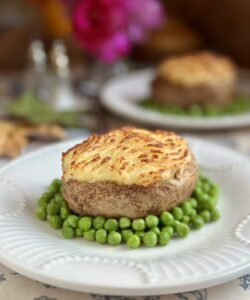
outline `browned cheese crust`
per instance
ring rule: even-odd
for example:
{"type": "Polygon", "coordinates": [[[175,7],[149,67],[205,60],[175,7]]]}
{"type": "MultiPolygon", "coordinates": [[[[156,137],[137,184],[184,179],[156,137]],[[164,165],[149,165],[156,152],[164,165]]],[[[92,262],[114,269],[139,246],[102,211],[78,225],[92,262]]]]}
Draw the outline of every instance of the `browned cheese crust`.
{"type": "Polygon", "coordinates": [[[170,58],[162,62],[158,69],[157,75],[155,79],[152,83],[152,96],[154,101],[160,104],[178,105],[185,108],[189,107],[194,104],[201,104],[223,106],[231,102],[235,93],[236,85],[236,70],[230,59],[208,52],[202,52],[191,55],[186,55],[170,58]]]}
{"type": "MultiPolygon", "coordinates": [[[[151,132],[134,128],[122,128],[101,136],[95,136],[96,141],[91,137],[82,144],[76,146],[63,154],[63,180],[64,196],[70,207],[76,214],[83,215],[113,217],[117,218],[122,216],[126,216],[134,219],[147,216],[149,214],[159,214],[163,211],[169,210],[187,199],[191,194],[194,188],[198,175],[198,171],[195,159],[187,144],[182,138],[171,132],[165,132],[161,131],[151,132]],[[115,157],[118,161],[122,157],[126,157],[126,150],[119,152],[119,145],[126,148],[128,157],[132,160],[135,165],[135,169],[127,169],[124,174],[120,170],[112,168],[112,158],[115,157]],[[90,161],[94,159],[97,152],[101,155],[104,148],[106,156],[108,147],[113,153],[109,152],[111,159],[105,161],[105,168],[95,162],[88,171],[84,170],[83,162],[90,161]],[[91,168],[94,168],[97,180],[91,177],[91,168]],[[83,171],[77,174],[77,160],[83,171]],[[111,148],[106,141],[111,138],[114,144],[111,148]],[[148,161],[145,157],[149,157],[147,153],[153,149],[152,156],[148,161]],[[121,144],[116,143],[125,138],[125,142],[121,144]],[[89,148],[90,143],[99,147],[93,147],[89,148]],[[150,145],[148,151],[144,143],[150,145]],[[85,155],[80,160],[81,152],[85,155]],[[161,147],[169,148],[161,151],[161,147]],[[153,145],[158,146],[156,151],[153,145]],[[89,151],[87,157],[85,151],[89,151]],[[166,169],[164,174],[163,170],[164,166],[166,169]],[[141,152],[144,151],[144,158],[141,152]],[[130,182],[132,177],[134,182],[130,182]],[[159,137],[162,141],[157,140],[159,137]]],[[[104,156],[101,161],[105,160],[104,156]]]]}

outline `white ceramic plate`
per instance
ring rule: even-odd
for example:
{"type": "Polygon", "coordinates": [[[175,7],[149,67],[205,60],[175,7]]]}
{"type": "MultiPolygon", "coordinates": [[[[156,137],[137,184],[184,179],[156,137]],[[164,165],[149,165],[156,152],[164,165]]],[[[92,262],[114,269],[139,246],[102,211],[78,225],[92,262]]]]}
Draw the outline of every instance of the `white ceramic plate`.
{"type": "MultiPolygon", "coordinates": [[[[108,82],[102,89],[100,94],[103,105],[111,111],[125,118],[135,121],[150,125],[183,129],[193,129],[197,130],[216,129],[223,129],[236,128],[250,125],[250,113],[244,113],[237,115],[214,117],[204,118],[206,117],[200,117],[178,116],[170,115],[147,109],[139,106],[138,104],[141,99],[148,97],[150,94],[150,84],[155,75],[154,69],[146,69],[145,70],[135,71],[115,78],[108,82]]],[[[249,93],[249,79],[245,81],[243,77],[239,87],[241,90],[249,93]]]]}
{"type": "Polygon", "coordinates": [[[250,232],[250,216],[246,218],[250,210],[250,164],[248,159],[230,150],[194,139],[189,139],[190,144],[198,160],[201,170],[209,177],[220,185],[222,192],[219,203],[219,208],[223,217],[217,222],[206,225],[201,231],[192,231],[187,239],[173,239],[168,247],[142,248],[133,251],[124,246],[114,247],[87,242],[82,239],[65,240],[61,236],[59,231],[51,229],[48,224],[37,219],[35,215],[37,199],[51,181],[61,175],[61,153],[79,141],[61,143],[30,154],[11,163],[0,170],[0,261],[12,269],[31,278],[60,287],[87,292],[117,295],[151,295],[172,293],[203,288],[225,282],[250,271],[250,250],[249,246],[250,232]]]}

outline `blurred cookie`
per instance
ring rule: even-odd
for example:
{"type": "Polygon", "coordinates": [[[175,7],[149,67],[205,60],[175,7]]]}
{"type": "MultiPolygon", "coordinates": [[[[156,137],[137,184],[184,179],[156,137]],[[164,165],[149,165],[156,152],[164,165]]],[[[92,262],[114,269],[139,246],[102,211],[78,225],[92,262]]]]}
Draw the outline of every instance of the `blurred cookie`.
{"type": "Polygon", "coordinates": [[[57,125],[53,124],[48,124],[30,125],[20,123],[16,123],[8,121],[0,121],[0,157],[14,158],[20,155],[24,147],[28,145],[30,139],[49,140],[49,141],[54,140],[63,140],[66,136],[65,132],[63,128],[57,125]]]}
{"type": "Polygon", "coordinates": [[[200,52],[192,54],[173,57],[167,59],[160,64],[157,71],[157,75],[152,84],[152,96],[154,101],[161,104],[179,105],[183,107],[188,107],[194,104],[207,104],[223,106],[229,103],[233,98],[235,92],[237,75],[236,72],[236,68],[231,60],[227,57],[210,52],[200,52]]]}
{"type": "Polygon", "coordinates": [[[62,127],[55,124],[41,124],[37,125],[23,126],[23,128],[26,132],[26,135],[30,138],[35,138],[49,140],[61,140],[65,138],[66,136],[65,130],[62,127]]]}
{"type": "Polygon", "coordinates": [[[14,158],[18,156],[21,152],[23,148],[27,145],[28,141],[27,137],[24,131],[18,126],[9,122],[1,121],[0,124],[0,155],[1,157],[14,158]]]}

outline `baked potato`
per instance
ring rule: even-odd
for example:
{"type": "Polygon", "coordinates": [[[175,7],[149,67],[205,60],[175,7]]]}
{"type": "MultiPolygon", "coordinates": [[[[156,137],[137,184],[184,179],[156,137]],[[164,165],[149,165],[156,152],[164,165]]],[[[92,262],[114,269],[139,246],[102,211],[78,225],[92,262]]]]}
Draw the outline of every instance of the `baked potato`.
{"type": "Polygon", "coordinates": [[[102,135],[91,135],[87,140],[63,153],[62,158],[63,175],[62,179],[64,196],[71,210],[80,215],[101,216],[118,218],[124,215],[133,219],[144,217],[150,214],[158,215],[163,211],[167,211],[178,205],[190,196],[195,186],[198,175],[198,168],[194,157],[186,141],[181,137],[172,132],[168,132],[159,130],[152,132],[131,127],[124,127],[102,135]]]}
{"type": "Polygon", "coordinates": [[[233,63],[229,58],[209,52],[202,52],[198,53],[174,57],[167,59],[160,64],[158,68],[156,77],[152,83],[152,100],[160,104],[176,105],[187,108],[194,104],[207,105],[213,105],[222,106],[226,105],[232,101],[236,90],[236,69],[233,63]]]}

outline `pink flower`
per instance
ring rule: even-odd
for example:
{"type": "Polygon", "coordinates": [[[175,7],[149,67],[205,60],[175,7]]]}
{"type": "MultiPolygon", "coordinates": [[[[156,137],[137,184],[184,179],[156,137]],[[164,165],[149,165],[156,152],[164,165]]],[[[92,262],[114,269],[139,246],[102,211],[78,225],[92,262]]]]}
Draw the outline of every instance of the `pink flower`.
{"type": "Polygon", "coordinates": [[[128,33],[132,41],[137,43],[143,41],[146,37],[148,32],[152,30],[157,28],[163,24],[165,17],[164,13],[160,4],[158,0],[133,0],[131,1],[127,1],[128,9],[130,12],[130,21],[128,25],[128,33]]]}
{"type": "Polygon", "coordinates": [[[103,45],[99,52],[99,58],[104,61],[107,62],[112,62],[129,53],[131,49],[131,45],[129,40],[127,34],[123,32],[117,32],[114,36],[105,43],[103,45]]]}
{"type": "Polygon", "coordinates": [[[89,51],[105,60],[111,61],[122,55],[126,54],[129,49],[129,43],[127,38],[123,31],[127,23],[127,10],[125,9],[124,2],[120,0],[78,0],[73,8],[73,27],[77,39],[84,48],[89,51]]]}
{"type": "Polygon", "coordinates": [[[132,42],[138,42],[145,38],[147,31],[157,27],[162,22],[163,16],[158,0],[73,0],[62,0],[65,1],[71,1],[72,5],[73,27],[76,38],[83,48],[99,58],[107,62],[112,62],[129,53],[132,42]]]}

